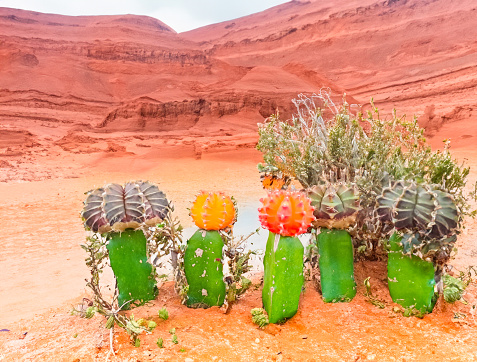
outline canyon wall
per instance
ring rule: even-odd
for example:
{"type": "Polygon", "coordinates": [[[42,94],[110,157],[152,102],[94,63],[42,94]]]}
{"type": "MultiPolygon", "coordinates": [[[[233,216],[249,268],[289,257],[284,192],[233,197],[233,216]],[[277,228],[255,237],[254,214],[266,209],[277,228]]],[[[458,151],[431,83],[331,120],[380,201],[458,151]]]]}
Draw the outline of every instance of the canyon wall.
{"type": "MultiPolygon", "coordinates": [[[[334,0],[326,3],[314,0],[289,2],[252,15],[178,34],[160,20],[134,15],[72,17],[5,8],[0,8],[0,133],[19,132],[26,145],[39,144],[44,148],[52,142],[57,146],[72,143],[74,139],[94,141],[116,138],[126,144],[125,134],[174,139],[201,139],[200,143],[228,143],[220,137],[243,137],[253,148],[258,122],[278,111],[283,118],[290,117],[294,109],[291,100],[301,93],[309,95],[326,88],[338,102],[346,92],[347,102],[367,108],[372,97],[385,116],[394,108],[410,117],[415,114],[430,136],[443,137],[444,132],[453,131],[451,137],[458,142],[472,142],[477,136],[477,26],[477,7],[474,1],[415,0],[357,1],[334,0]]],[[[21,153],[21,145],[16,141],[9,147],[0,149],[0,155],[21,153]]],[[[95,152],[104,148],[92,146],[81,149],[95,152]]]]}

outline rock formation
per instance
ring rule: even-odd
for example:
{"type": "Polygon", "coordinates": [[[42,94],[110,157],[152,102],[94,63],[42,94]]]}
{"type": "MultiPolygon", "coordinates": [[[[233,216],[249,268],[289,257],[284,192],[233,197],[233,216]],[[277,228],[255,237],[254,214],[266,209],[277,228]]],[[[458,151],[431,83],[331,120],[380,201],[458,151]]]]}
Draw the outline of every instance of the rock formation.
{"type": "MultiPolygon", "coordinates": [[[[457,3],[440,0],[366,0],[300,1],[294,0],[256,14],[178,34],[159,20],[144,16],[127,15],[109,16],[65,16],[4,8],[0,8],[0,132],[25,131],[30,135],[24,145],[42,141],[42,148],[52,141],[69,149],[73,135],[83,132],[86,139],[106,143],[112,138],[124,138],[124,134],[147,133],[157,137],[177,140],[210,137],[221,144],[228,141],[219,138],[226,134],[250,140],[251,135],[256,133],[256,124],[278,110],[283,117],[290,116],[294,108],[291,100],[300,93],[311,94],[327,87],[338,101],[346,92],[348,102],[366,106],[372,97],[386,115],[394,106],[399,113],[416,114],[429,135],[438,135],[442,127],[455,122],[453,140],[470,139],[477,136],[476,72],[477,68],[477,28],[475,24],[477,9],[473,0],[464,0],[457,3]]],[[[80,152],[104,150],[103,146],[92,144],[80,152]]],[[[6,152],[2,147],[0,156],[6,152]]]]}

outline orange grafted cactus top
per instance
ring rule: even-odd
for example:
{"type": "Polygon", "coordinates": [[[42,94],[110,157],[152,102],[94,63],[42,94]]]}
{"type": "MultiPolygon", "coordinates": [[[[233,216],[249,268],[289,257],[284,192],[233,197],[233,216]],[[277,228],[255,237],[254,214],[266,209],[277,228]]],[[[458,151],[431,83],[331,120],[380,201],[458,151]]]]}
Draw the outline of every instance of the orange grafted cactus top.
{"type": "Polygon", "coordinates": [[[274,233],[286,236],[295,236],[306,232],[311,223],[316,218],[312,215],[314,210],[311,204],[311,200],[303,193],[296,191],[277,190],[269,193],[267,197],[260,200],[263,204],[263,207],[259,208],[259,218],[263,227],[274,233]]]}
{"type": "Polygon", "coordinates": [[[230,197],[221,192],[217,193],[211,193],[202,191],[197,197],[193,204],[190,213],[196,225],[200,228],[206,230],[220,230],[232,226],[235,221],[236,215],[235,206],[230,197]]]}

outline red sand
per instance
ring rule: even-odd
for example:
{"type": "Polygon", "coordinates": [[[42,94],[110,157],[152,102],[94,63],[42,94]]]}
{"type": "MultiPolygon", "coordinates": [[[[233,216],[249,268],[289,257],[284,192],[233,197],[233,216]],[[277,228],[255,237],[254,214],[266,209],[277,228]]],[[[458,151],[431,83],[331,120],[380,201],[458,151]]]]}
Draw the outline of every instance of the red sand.
{"type": "MultiPolygon", "coordinates": [[[[445,1],[332,1],[293,1],[251,16],[179,34],[155,19],[133,16],[99,17],[69,17],[0,8],[0,211],[3,247],[0,256],[0,329],[9,328],[11,332],[0,332],[0,361],[85,361],[106,359],[108,339],[102,316],[87,321],[68,314],[86,293],[84,279],[89,277],[80,245],[85,236],[79,215],[86,190],[108,183],[144,178],[157,183],[176,204],[176,213],[186,227],[192,225],[187,210],[195,193],[202,189],[224,190],[243,202],[257,200],[263,195],[255,165],[262,159],[255,149],[258,123],[277,109],[286,117],[293,109],[290,100],[301,92],[312,92],[328,86],[337,101],[346,90],[348,102],[366,104],[373,96],[386,115],[395,106],[400,113],[418,114],[434,148],[440,147],[442,139],[452,138],[454,155],[471,166],[470,182],[477,180],[476,115],[476,50],[475,4],[470,0],[453,3],[445,1]]],[[[227,316],[217,309],[191,310],[181,305],[170,284],[164,285],[155,304],[137,311],[136,315],[156,319],[158,326],[152,335],[141,337],[141,348],[131,347],[124,331],[115,331],[117,361],[182,360],[238,360],[421,361],[436,360],[477,361],[476,284],[470,286],[465,297],[470,304],[438,305],[436,311],[422,320],[396,315],[386,288],[384,263],[356,263],[358,295],[351,304],[325,305],[311,284],[307,286],[298,315],[282,326],[271,326],[261,332],[250,320],[250,309],[261,306],[259,289],[248,292],[227,316]],[[370,275],[374,293],[389,303],[382,311],[364,300],[362,282],[370,275]],[[156,311],[165,304],[172,317],[166,322],[158,322],[156,311]],[[167,331],[176,326],[180,343],[174,346],[167,331]],[[166,341],[164,350],[154,344],[159,336],[166,341]]],[[[459,252],[451,264],[460,270],[477,263],[475,220],[470,220],[458,241],[459,252]]]]}

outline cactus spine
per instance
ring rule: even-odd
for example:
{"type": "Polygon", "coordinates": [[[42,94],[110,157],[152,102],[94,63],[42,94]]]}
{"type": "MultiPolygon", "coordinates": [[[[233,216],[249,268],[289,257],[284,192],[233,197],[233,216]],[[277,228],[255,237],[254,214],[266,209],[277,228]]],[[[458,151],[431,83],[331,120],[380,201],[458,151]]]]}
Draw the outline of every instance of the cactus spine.
{"type": "Polygon", "coordinates": [[[188,285],[187,305],[193,307],[200,306],[204,307],[221,306],[224,302],[226,288],[224,280],[222,258],[224,243],[218,230],[224,229],[233,225],[236,215],[235,206],[231,198],[221,193],[211,193],[201,192],[197,197],[191,209],[191,215],[196,225],[200,228],[188,241],[184,257],[184,269],[188,285]]]}
{"type": "Polygon", "coordinates": [[[282,322],[296,314],[304,280],[303,273],[303,260],[304,248],[296,235],[306,232],[313,219],[313,210],[310,204],[310,200],[303,194],[298,192],[274,191],[269,193],[267,198],[262,199],[263,206],[259,210],[259,216],[262,226],[270,230],[264,258],[264,284],[262,292],[263,307],[267,311],[270,323],[282,322]]]}
{"type": "Polygon", "coordinates": [[[315,209],[314,215],[316,219],[312,226],[321,230],[316,239],[319,255],[319,265],[322,294],[324,302],[342,302],[352,300],[356,294],[356,284],[354,280],[354,267],[353,263],[354,257],[352,240],[349,234],[345,229],[355,222],[356,217],[359,207],[359,195],[355,185],[349,186],[343,183],[338,184],[318,185],[307,190],[312,205],[315,209]]]}
{"type": "Polygon", "coordinates": [[[85,201],[83,210],[81,214],[86,228],[94,232],[106,233],[108,241],[107,248],[111,266],[116,277],[119,294],[117,303],[125,309],[129,309],[131,305],[140,305],[155,298],[158,292],[155,279],[155,270],[152,265],[147,262],[147,241],[141,227],[154,225],[161,221],[170,210],[168,202],[163,193],[154,185],[148,182],[127,182],[124,186],[117,184],[109,184],[104,187],[93,190],[88,193],[85,201]]]}
{"type": "Polygon", "coordinates": [[[397,181],[384,188],[381,196],[377,198],[377,217],[385,223],[390,225],[392,235],[389,241],[388,266],[388,283],[391,296],[394,301],[406,308],[416,309],[421,315],[432,311],[436,298],[434,290],[435,279],[440,277],[440,264],[445,263],[456,240],[456,231],[459,221],[458,211],[451,195],[438,189],[431,185],[402,181],[397,181]]]}

